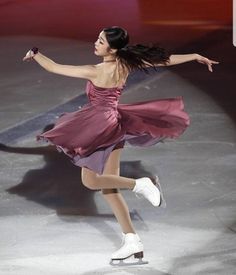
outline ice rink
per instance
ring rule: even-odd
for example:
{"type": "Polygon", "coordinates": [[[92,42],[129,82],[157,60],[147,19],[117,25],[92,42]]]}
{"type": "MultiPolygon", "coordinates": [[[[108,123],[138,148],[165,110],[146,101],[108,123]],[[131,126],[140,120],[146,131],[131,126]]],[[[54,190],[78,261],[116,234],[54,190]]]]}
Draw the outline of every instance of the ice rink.
{"type": "Polygon", "coordinates": [[[183,135],[176,140],[169,140],[148,148],[133,147],[126,145],[121,154],[121,175],[135,178],[159,174],[168,208],[155,208],[147,200],[137,198],[130,190],[121,190],[129,206],[131,217],[144,245],[144,258],[149,264],[137,266],[114,267],[109,264],[111,253],[118,249],[121,243],[121,229],[99,191],[92,191],[84,187],[81,182],[81,169],[73,165],[66,156],[57,152],[54,147],[36,141],[35,136],[52,123],[63,112],[76,110],[87,102],[84,80],[66,77],[48,73],[33,62],[23,63],[21,60],[30,46],[39,44],[43,53],[56,61],[66,64],[88,64],[98,62],[98,58],[93,55],[93,43],[89,41],[40,35],[0,35],[0,53],[1,57],[0,74],[0,199],[0,275],[78,275],[108,274],[121,275],[135,274],[150,275],[206,275],[211,274],[231,275],[236,274],[236,168],[236,130],[235,126],[236,116],[235,101],[236,97],[235,70],[236,51],[232,44],[231,30],[225,29],[217,30],[195,39],[190,39],[183,44],[174,44],[174,51],[181,53],[190,53],[196,51],[220,62],[210,74],[206,66],[193,62],[159,69],[149,75],[138,73],[131,75],[121,98],[120,103],[129,103],[160,98],[183,96],[186,110],[191,117],[191,125],[183,135]]]}

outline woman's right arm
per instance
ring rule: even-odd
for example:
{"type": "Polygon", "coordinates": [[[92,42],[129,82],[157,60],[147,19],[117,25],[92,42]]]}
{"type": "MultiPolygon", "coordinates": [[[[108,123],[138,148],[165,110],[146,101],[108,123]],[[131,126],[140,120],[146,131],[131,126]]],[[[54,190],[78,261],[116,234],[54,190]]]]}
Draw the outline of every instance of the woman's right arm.
{"type": "MultiPolygon", "coordinates": [[[[83,65],[79,66],[69,65],[65,65],[59,64],[50,59],[41,53],[39,52],[33,56],[31,52],[31,54],[32,58],[41,66],[48,71],[57,74],[73,77],[83,78],[91,80],[95,79],[97,75],[97,70],[95,65],[83,65]]],[[[30,54],[27,53],[24,59],[22,60],[26,60],[30,58],[30,54]]]]}

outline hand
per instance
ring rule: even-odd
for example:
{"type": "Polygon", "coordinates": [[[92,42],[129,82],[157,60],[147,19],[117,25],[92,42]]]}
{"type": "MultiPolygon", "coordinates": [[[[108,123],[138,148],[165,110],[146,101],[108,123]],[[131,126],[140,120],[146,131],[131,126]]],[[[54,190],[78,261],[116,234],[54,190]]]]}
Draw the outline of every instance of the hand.
{"type": "Polygon", "coordinates": [[[28,61],[32,60],[35,54],[34,53],[32,50],[29,50],[26,54],[24,58],[23,57],[23,61],[28,61]]]}
{"type": "Polygon", "coordinates": [[[204,64],[208,66],[208,70],[211,72],[213,72],[212,67],[213,64],[219,64],[219,62],[212,60],[209,59],[205,57],[198,54],[197,53],[196,60],[196,61],[202,64],[204,64]]]}

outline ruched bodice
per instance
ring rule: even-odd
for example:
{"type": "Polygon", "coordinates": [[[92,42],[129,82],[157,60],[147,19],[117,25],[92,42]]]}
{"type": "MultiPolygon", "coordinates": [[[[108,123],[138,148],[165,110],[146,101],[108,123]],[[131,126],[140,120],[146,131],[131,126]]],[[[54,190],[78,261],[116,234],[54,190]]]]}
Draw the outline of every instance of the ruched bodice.
{"type": "Polygon", "coordinates": [[[90,103],[95,106],[101,105],[105,107],[112,107],[116,108],[118,104],[120,96],[121,96],[123,88],[117,88],[119,87],[111,88],[104,88],[95,86],[91,81],[88,81],[87,84],[86,89],[86,93],[88,97],[90,103]]]}
{"type": "Polygon", "coordinates": [[[99,174],[102,174],[107,160],[110,154],[119,144],[127,142],[131,145],[136,146],[151,146],[166,138],[176,138],[183,133],[186,128],[189,124],[189,115],[183,110],[184,106],[182,97],[156,100],[152,100],[130,104],[119,104],[119,99],[122,94],[123,88],[104,88],[95,86],[91,81],[87,81],[86,92],[89,102],[80,109],[74,112],[69,113],[65,113],[57,120],[53,129],[37,136],[38,139],[44,139],[56,145],[57,149],[62,151],[69,156],[75,165],[88,168],[99,174]]]}

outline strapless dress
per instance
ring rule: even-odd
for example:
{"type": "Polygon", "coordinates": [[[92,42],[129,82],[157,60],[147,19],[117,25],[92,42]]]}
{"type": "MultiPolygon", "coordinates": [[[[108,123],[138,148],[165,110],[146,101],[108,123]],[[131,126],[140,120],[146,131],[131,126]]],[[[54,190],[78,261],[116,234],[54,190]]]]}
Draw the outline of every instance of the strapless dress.
{"type": "Polygon", "coordinates": [[[54,144],[59,151],[63,151],[72,161],[75,165],[88,168],[99,174],[102,174],[107,160],[111,152],[118,148],[123,148],[126,142],[133,146],[151,146],[167,138],[177,138],[182,134],[189,124],[189,116],[184,110],[184,106],[182,97],[152,100],[127,104],[119,104],[119,99],[122,94],[124,87],[104,88],[95,86],[91,81],[88,81],[86,87],[86,94],[88,98],[88,102],[75,112],[64,113],[57,119],[53,128],[37,136],[38,141],[42,139],[54,144]]]}

